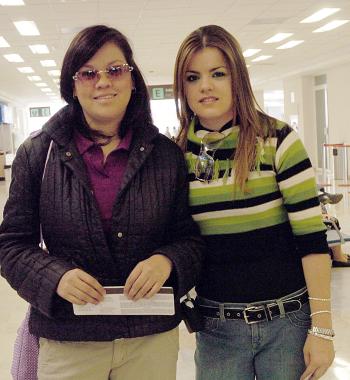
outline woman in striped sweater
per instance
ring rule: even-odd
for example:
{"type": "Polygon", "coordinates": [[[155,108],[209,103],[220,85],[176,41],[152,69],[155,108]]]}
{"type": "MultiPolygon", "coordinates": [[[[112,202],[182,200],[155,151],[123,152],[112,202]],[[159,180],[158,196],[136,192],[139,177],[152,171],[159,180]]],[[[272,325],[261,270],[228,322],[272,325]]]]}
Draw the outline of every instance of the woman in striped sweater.
{"type": "Polygon", "coordinates": [[[201,279],[197,286],[197,304],[205,319],[205,329],[197,334],[197,346],[195,356],[197,380],[285,380],[319,379],[331,364],[334,356],[330,303],[330,261],[311,163],[299,137],[288,125],[269,116],[259,109],[253,94],[245,62],[238,41],[220,26],[211,25],[197,29],[186,38],[179,49],[175,67],[174,88],[177,110],[181,125],[178,142],[186,153],[190,179],[190,201],[193,217],[199,225],[207,245],[205,265],[201,279]]]}

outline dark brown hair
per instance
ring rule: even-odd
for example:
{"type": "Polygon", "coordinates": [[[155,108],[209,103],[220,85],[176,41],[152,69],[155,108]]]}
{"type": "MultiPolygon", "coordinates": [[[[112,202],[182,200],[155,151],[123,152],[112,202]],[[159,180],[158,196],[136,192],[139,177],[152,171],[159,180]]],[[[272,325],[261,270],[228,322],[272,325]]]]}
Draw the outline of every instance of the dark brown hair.
{"type": "Polygon", "coordinates": [[[133,57],[133,52],[127,39],[122,33],[115,29],[104,25],[96,25],[85,28],[76,35],[72,41],[65,55],[61,69],[60,88],[61,96],[68,104],[72,105],[73,113],[77,111],[82,119],[83,115],[79,102],[74,99],[73,94],[74,85],[72,77],[88,60],[92,58],[103,45],[108,42],[114,42],[122,51],[128,64],[133,67],[132,76],[135,89],[133,92],[123,119],[119,133],[121,136],[125,135],[126,129],[128,125],[137,124],[141,125],[152,122],[149,97],[146,85],[140,70],[136,64],[133,57]]]}
{"type": "Polygon", "coordinates": [[[174,96],[176,104],[176,109],[181,127],[178,138],[178,143],[185,151],[187,143],[187,135],[189,124],[194,115],[188,104],[186,99],[185,88],[186,70],[191,59],[195,53],[207,47],[211,47],[216,48],[222,52],[231,75],[231,81],[233,100],[233,124],[239,119],[240,127],[239,139],[234,158],[235,162],[235,179],[240,188],[244,189],[250,170],[252,170],[255,164],[257,136],[264,139],[273,134],[274,119],[265,114],[258,105],[253,93],[246,64],[238,41],[228,32],[220,26],[212,25],[207,25],[199,28],[186,37],[179,49],[176,60],[174,74],[174,96]]]}

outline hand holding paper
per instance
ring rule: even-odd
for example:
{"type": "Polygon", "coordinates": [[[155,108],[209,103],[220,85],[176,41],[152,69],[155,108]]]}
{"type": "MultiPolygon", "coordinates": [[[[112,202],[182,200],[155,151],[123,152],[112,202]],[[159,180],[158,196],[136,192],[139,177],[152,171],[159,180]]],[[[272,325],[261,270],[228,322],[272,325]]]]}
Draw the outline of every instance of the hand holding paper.
{"type": "Polygon", "coordinates": [[[174,300],[173,289],[170,287],[164,287],[160,289],[158,293],[151,298],[143,298],[137,301],[129,300],[124,294],[124,288],[119,286],[115,287],[105,287],[106,294],[102,302],[96,305],[95,304],[77,305],[73,304],[74,314],[77,315],[174,315],[175,311],[174,306],[174,300]]]}
{"type": "Polygon", "coordinates": [[[138,263],[132,271],[126,281],[124,291],[124,295],[130,299],[136,301],[142,298],[149,298],[153,296],[158,292],[170,275],[172,268],[172,261],[162,254],[154,254],[149,258],[138,263]]]}

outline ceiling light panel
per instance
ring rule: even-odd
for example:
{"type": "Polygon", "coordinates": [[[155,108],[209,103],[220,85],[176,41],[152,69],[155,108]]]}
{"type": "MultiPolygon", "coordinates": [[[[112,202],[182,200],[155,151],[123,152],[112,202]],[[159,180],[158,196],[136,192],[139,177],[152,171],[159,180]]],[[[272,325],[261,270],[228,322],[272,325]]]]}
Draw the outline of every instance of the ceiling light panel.
{"type": "Polygon", "coordinates": [[[40,83],[35,83],[36,86],[41,87],[47,87],[47,84],[43,82],[38,82],[40,83]]]}
{"type": "Polygon", "coordinates": [[[40,62],[43,67],[54,67],[56,66],[56,62],[53,60],[41,60],[40,62]]]}
{"type": "Polygon", "coordinates": [[[28,78],[30,81],[37,82],[35,81],[40,81],[43,79],[39,76],[28,76],[28,78]]]}
{"type": "Polygon", "coordinates": [[[48,73],[49,75],[55,77],[60,76],[60,70],[49,70],[48,73]]]}
{"type": "Polygon", "coordinates": [[[276,49],[287,49],[292,48],[298,45],[299,45],[305,41],[303,40],[291,40],[284,44],[277,47],[276,49]]]}
{"type": "Polygon", "coordinates": [[[33,67],[20,67],[16,69],[22,73],[32,73],[35,71],[31,68],[33,67]]]}
{"type": "Polygon", "coordinates": [[[293,33],[278,33],[276,34],[270,38],[264,41],[264,43],[273,43],[280,42],[289,37],[293,35],[293,33]]]}
{"type": "Polygon", "coordinates": [[[16,63],[23,62],[24,62],[23,58],[18,54],[5,54],[4,57],[6,59],[10,62],[16,63]]]}
{"type": "Polygon", "coordinates": [[[19,33],[24,36],[35,36],[40,35],[40,33],[34,21],[16,21],[18,22],[14,22],[14,24],[19,33]]]}
{"type": "Polygon", "coordinates": [[[245,58],[250,57],[256,54],[262,50],[260,49],[246,49],[243,53],[243,55],[245,58]]]}
{"type": "Polygon", "coordinates": [[[52,93],[52,90],[50,88],[46,87],[47,88],[41,88],[40,90],[44,92],[48,92],[52,93]]]}
{"type": "Polygon", "coordinates": [[[43,44],[38,44],[34,45],[29,45],[29,47],[33,54],[47,54],[49,53],[49,49],[48,49],[47,45],[43,44]]]}
{"type": "Polygon", "coordinates": [[[252,60],[252,62],[258,62],[267,60],[271,58],[273,56],[267,55],[262,55],[252,60]]]}
{"type": "Polygon", "coordinates": [[[5,6],[22,6],[26,4],[22,1],[24,0],[0,0],[0,5],[5,6]]]}
{"type": "Polygon", "coordinates": [[[316,12],[310,16],[299,22],[301,23],[312,23],[317,22],[339,11],[341,9],[339,8],[324,8],[316,12]]]}
{"type": "Polygon", "coordinates": [[[313,33],[327,32],[328,31],[332,30],[341,26],[349,22],[349,20],[335,20],[331,22],[326,24],[323,26],[313,31],[313,33]]]}
{"type": "Polygon", "coordinates": [[[6,41],[4,37],[0,36],[0,48],[3,48],[10,47],[10,46],[7,41],[6,41]]]}

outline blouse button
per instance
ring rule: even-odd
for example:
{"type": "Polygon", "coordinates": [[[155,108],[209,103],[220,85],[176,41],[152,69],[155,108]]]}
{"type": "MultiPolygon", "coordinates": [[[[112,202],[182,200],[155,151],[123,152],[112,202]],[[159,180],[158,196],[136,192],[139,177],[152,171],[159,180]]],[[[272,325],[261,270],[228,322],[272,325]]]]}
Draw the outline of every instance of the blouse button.
{"type": "Polygon", "coordinates": [[[66,157],[70,157],[68,158],[72,157],[72,153],[68,151],[65,153],[66,157]]]}
{"type": "Polygon", "coordinates": [[[123,233],[122,232],[118,232],[117,235],[118,238],[122,238],[123,237],[123,233]]]}
{"type": "Polygon", "coordinates": [[[142,152],[146,149],[142,146],[140,148],[141,153],[142,152]]]}

